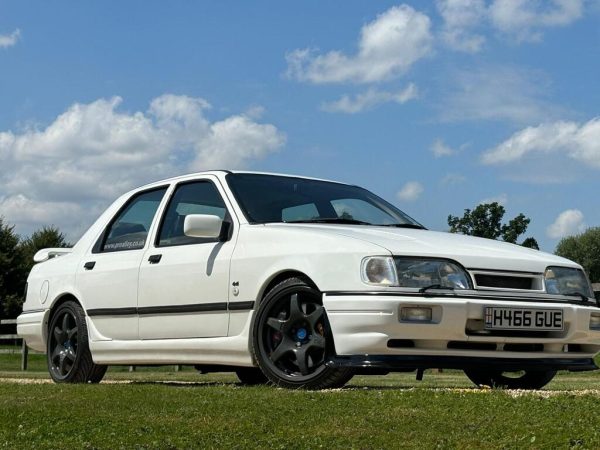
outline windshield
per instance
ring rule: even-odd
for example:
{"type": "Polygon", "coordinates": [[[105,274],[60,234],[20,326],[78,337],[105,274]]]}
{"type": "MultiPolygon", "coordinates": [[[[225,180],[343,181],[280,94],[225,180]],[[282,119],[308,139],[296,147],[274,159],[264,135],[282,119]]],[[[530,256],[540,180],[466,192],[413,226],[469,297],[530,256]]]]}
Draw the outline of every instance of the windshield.
{"type": "Polygon", "coordinates": [[[283,176],[239,173],[227,175],[227,182],[250,223],[262,223],[279,222],[292,223],[296,222],[335,223],[393,226],[416,228],[423,228],[420,224],[392,205],[363,188],[337,183],[283,176]]]}

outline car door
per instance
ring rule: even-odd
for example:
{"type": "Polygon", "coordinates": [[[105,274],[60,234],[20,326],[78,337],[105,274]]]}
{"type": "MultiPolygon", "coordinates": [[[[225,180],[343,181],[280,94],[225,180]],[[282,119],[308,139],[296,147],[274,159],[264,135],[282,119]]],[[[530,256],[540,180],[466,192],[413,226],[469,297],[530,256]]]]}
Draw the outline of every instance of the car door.
{"type": "Polygon", "coordinates": [[[139,269],[158,208],[167,190],[166,186],[134,194],[116,214],[106,227],[94,246],[84,257],[77,271],[76,282],[79,292],[83,299],[89,320],[98,332],[106,339],[127,340],[138,339],[138,325],[137,306],[139,269]]]}
{"type": "Polygon", "coordinates": [[[217,179],[212,176],[181,183],[176,186],[165,209],[153,243],[146,251],[140,267],[138,304],[139,322],[139,334],[141,339],[165,339],[226,336],[228,331],[229,267],[237,233],[224,193],[217,179]],[[226,240],[186,237],[182,227],[187,214],[214,214],[230,224],[226,240]]]}

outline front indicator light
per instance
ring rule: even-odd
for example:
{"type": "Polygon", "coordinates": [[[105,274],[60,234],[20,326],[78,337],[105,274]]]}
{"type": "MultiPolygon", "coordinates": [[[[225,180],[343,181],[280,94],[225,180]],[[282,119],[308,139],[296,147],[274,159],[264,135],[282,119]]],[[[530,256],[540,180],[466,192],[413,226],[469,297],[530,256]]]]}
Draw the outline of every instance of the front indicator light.
{"type": "Polygon", "coordinates": [[[393,257],[376,256],[374,257],[369,257],[364,259],[362,263],[361,277],[364,282],[370,284],[386,286],[393,286],[398,284],[398,280],[395,263],[393,257]]]}
{"type": "Polygon", "coordinates": [[[589,326],[591,328],[589,329],[600,330],[600,313],[592,313],[590,317],[590,322],[589,326]]]}
{"type": "Polygon", "coordinates": [[[400,317],[401,321],[412,322],[432,322],[432,309],[427,307],[402,307],[400,311],[400,317]]]}

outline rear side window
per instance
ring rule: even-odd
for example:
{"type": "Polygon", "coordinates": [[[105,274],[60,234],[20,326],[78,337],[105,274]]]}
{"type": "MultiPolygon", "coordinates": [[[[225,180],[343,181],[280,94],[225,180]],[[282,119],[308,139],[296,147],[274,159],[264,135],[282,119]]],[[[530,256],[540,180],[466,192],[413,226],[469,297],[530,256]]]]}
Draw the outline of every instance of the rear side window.
{"type": "Polygon", "coordinates": [[[140,249],[144,248],[151,224],[162,199],[167,189],[165,188],[155,190],[135,195],[113,220],[105,234],[106,238],[101,250],[104,252],[109,252],[140,249]]]}
{"type": "Polygon", "coordinates": [[[168,246],[192,244],[207,242],[214,242],[214,239],[197,238],[185,236],[184,231],[184,225],[185,217],[189,214],[201,214],[218,216],[221,219],[226,219],[227,211],[224,201],[214,184],[209,181],[199,181],[179,185],[170,200],[164,216],[159,234],[158,246],[168,246]]]}

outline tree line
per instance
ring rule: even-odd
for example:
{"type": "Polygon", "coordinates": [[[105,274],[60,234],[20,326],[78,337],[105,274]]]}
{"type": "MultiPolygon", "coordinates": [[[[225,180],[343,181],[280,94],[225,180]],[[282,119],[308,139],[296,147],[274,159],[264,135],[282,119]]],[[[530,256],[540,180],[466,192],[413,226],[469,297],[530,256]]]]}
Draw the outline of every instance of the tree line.
{"type": "Polygon", "coordinates": [[[34,232],[28,237],[22,238],[15,232],[14,225],[9,225],[0,216],[0,318],[13,318],[21,313],[27,277],[34,264],[33,257],[38,250],[46,248],[70,247],[65,236],[56,226],[46,226],[34,232]]]}
{"type": "MultiPolygon", "coordinates": [[[[8,224],[0,216],[0,316],[7,318],[14,318],[21,312],[27,276],[34,264],[33,257],[39,249],[69,247],[64,234],[56,226],[46,226],[32,233],[30,237],[22,238],[16,234],[14,227],[8,224]]],[[[521,213],[504,224],[505,208],[497,202],[477,205],[473,210],[465,209],[462,217],[449,215],[447,221],[451,232],[504,241],[515,244],[526,232],[531,220],[521,213]]],[[[556,247],[556,254],[575,261],[583,266],[593,283],[600,283],[600,227],[589,229],[580,235],[563,238],[556,247]]],[[[527,237],[518,245],[539,250],[538,242],[532,237],[527,237]]]]}

